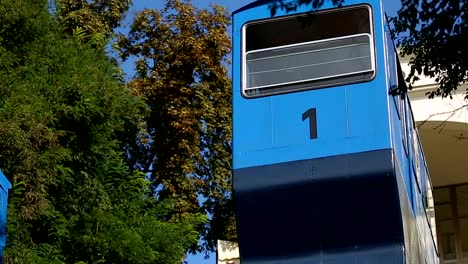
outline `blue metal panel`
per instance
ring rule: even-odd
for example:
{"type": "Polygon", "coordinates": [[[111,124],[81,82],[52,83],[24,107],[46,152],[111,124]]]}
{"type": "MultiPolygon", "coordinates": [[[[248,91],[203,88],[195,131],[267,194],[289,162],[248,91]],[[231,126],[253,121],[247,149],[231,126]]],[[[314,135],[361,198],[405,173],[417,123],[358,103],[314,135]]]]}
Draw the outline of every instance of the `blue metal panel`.
{"type": "Polygon", "coordinates": [[[418,236],[415,217],[414,212],[412,209],[411,201],[409,194],[406,190],[405,184],[403,180],[403,170],[399,169],[399,163],[395,160],[395,167],[396,176],[398,187],[400,203],[401,211],[401,220],[403,225],[405,245],[406,255],[405,253],[406,263],[410,264],[417,263],[424,263],[421,258],[420,250],[418,244],[417,245],[418,236]]]}
{"type": "MultiPolygon", "coordinates": [[[[374,80],[371,83],[357,84],[355,88],[351,87],[347,88],[348,100],[347,98],[349,117],[348,117],[350,136],[350,147],[348,151],[352,153],[377,149],[391,148],[388,106],[388,85],[386,77],[385,40],[383,32],[384,28],[384,20],[382,2],[378,0],[375,1],[359,1],[362,3],[368,3],[372,8],[374,23],[374,34],[376,54],[377,73],[374,80]]],[[[345,1],[347,4],[352,5],[352,2],[345,1]]]]}
{"type": "MultiPolygon", "coordinates": [[[[406,140],[403,136],[402,132],[403,130],[401,121],[398,116],[397,110],[395,106],[390,106],[392,120],[391,125],[392,123],[392,144],[394,152],[396,158],[396,162],[400,165],[395,169],[400,170],[399,174],[401,178],[402,176],[405,185],[402,185],[406,190],[409,196],[409,199],[412,199],[411,182],[411,176],[407,173],[402,173],[409,171],[409,164],[406,151],[403,145],[403,141],[406,140]]],[[[395,100],[399,100],[398,95],[395,100]]]]}
{"type": "Polygon", "coordinates": [[[3,249],[6,245],[6,223],[7,217],[8,197],[8,192],[11,187],[12,187],[10,183],[2,172],[0,170],[0,263],[2,263],[3,255],[3,249]]]}
{"type": "MultiPolygon", "coordinates": [[[[410,200],[412,200],[411,174],[402,172],[410,172],[408,156],[408,143],[406,127],[407,123],[406,121],[407,117],[406,102],[406,95],[394,95],[396,96],[389,95],[389,101],[390,127],[392,142],[392,147],[396,156],[396,162],[400,165],[395,169],[400,169],[399,175],[403,178],[405,184],[403,185],[407,193],[410,200]]],[[[387,87],[390,89],[394,89],[398,87],[397,70],[397,66],[396,51],[395,51],[388,26],[386,24],[384,33],[385,35],[386,49],[386,65],[387,87]]]]}
{"type": "Polygon", "coordinates": [[[390,138],[387,103],[385,82],[382,74],[377,76],[375,80],[367,85],[356,85],[357,87],[353,89],[351,88],[347,89],[348,92],[347,105],[349,129],[349,147],[348,152],[353,153],[385,148],[391,148],[390,138]]]}
{"type": "MultiPolygon", "coordinates": [[[[373,20],[372,27],[375,52],[375,75],[373,79],[365,82],[265,96],[258,98],[247,98],[242,96],[242,28],[246,23],[271,18],[269,4],[276,0],[259,0],[233,13],[233,148],[234,187],[241,253],[241,257],[249,263],[373,263],[378,259],[390,263],[437,263],[437,253],[431,244],[430,227],[424,223],[425,211],[423,200],[425,188],[419,188],[415,181],[415,154],[411,120],[412,114],[409,105],[398,96],[388,95],[399,83],[396,55],[386,22],[381,0],[346,0],[344,6],[368,4],[371,8],[373,20]],[[316,114],[317,127],[313,134],[306,115],[312,108],[316,114]],[[392,245],[391,255],[381,254],[388,245],[392,245]],[[385,164],[387,172],[377,169],[377,164],[385,164]],[[376,248],[368,249],[369,244],[376,244],[376,248]],[[376,249],[380,254],[371,253],[376,249]]],[[[302,6],[290,14],[278,9],[277,16],[300,14],[310,11],[310,6],[302,6]]],[[[326,1],[321,10],[332,8],[331,1],[326,1]]],[[[427,175],[423,172],[420,179],[422,184],[427,175]]],[[[293,69],[285,67],[282,72],[293,69]]]]}
{"type": "MultiPolygon", "coordinates": [[[[270,165],[234,170],[234,180],[241,259],[242,263],[255,263],[270,260],[276,263],[349,263],[342,256],[354,257],[369,248],[377,249],[389,244],[403,245],[403,233],[396,180],[393,174],[392,150],[388,149],[376,151],[270,165]],[[305,257],[306,262],[302,262],[296,257],[305,257]]],[[[375,256],[369,255],[358,258],[360,263],[374,263],[375,256]]],[[[401,252],[392,256],[402,261],[401,252]]]]}
{"type": "MultiPolygon", "coordinates": [[[[374,18],[374,25],[377,67],[375,79],[369,82],[306,91],[260,98],[250,99],[244,98],[241,94],[241,66],[242,28],[246,23],[254,20],[271,18],[269,6],[258,3],[269,3],[264,1],[253,4],[235,12],[233,19],[233,72],[234,142],[234,169],[284,162],[375,150],[389,148],[390,144],[387,89],[384,73],[385,69],[383,48],[384,40],[381,33],[383,29],[382,20],[382,10],[380,2],[376,0],[365,2],[371,5],[374,18]],[[308,122],[301,119],[303,112],[315,107],[317,114],[318,138],[311,140],[308,136],[308,122]]],[[[346,5],[363,4],[363,1],[346,1],[346,5]]],[[[309,11],[309,7],[300,7],[296,13],[309,11]]],[[[327,1],[321,9],[334,7],[327,1]]],[[[283,11],[279,11],[278,16],[287,15],[283,11]]]]}
{"type": "Polygon", "coordinates": [[[12,188],[11,184],[3,173],[4,172],[0,171],[0,184],[1,188],[5,189],[3,190],[8,190],[12,188]]]}
{"type": "Polygon", "coordinates": [[[255,99],[248,99],[240,98],[234,106],[235,117],[234,122],[234,150],[235,154],[234,165],[235,169],[239,168],[318,157],[341,154],[346,151],[345,141],[347,137],[346,105],[344,88],[339,87],[332,89],[324,89],[306,92],[310,95],[305,97],[304,93],[294,93],[278,96],[273,96],[255,99]],[[318,132],[318,139],[312,141],[309,137],[309,126],[308,121],[302,121],[302,114],[311,108],[317,108],[318,132]],[[323,98],[330,98],[328,101],[323,98]],[[258,115],[252,113],[259,113],[258,115]]]}

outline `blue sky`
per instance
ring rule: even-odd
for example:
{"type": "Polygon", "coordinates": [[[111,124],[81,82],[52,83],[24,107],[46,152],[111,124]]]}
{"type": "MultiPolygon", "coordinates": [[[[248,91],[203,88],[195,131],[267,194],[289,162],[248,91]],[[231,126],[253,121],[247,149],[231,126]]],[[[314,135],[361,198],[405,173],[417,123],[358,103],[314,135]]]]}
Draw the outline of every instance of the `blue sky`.
{"type": "MultiPolygon", "coordinates": [[[[226,7],[230,13],[231,12],[249,3],[254,2],[254,0],[192,0],[193,4],[200,8],[209,8],[210,4],[214,3],[226,7]]],[[[145,8],[157,9],[163,7],[165,1],[159,0],[133,0],[133,6],[130,11],[125,23],[124,28],[127,26],[128,27],[133,16],[137,12],[145,8]]],[[[214,253],[210,255],[209,259],[205,259],[203,255],[195,255],[188,256],[187,260],[188,264],[216,264],[215,254],[214,253]]],[[[390,16],[394,16],[400,5],[400,0],[384,0],[388,9],[387,11],[390,16]]],[[[130,60],[130,62],[124,63],[122,66],[125,72],[129,75],[133,75],[133,67],[130,60]]]]}

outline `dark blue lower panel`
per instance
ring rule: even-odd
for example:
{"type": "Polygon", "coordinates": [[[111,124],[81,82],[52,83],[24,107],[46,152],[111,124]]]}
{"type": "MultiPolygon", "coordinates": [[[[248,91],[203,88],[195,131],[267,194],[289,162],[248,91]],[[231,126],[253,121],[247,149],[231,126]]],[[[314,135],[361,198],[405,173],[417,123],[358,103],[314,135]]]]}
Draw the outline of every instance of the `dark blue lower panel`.
{"type": "MultiPolygon", "coordinates": [[[[398,244],[389,244],[387,245],[381,245],[374,247],[345,249],[330,251],[324,251],[306,256],[294,256],[277,258],[253,259],[249,259],[243,258],[241,262],[242,264],[246,263],[253,264],[300,264],[404,264],[404,254],[403,247],[398,244]]],[[[423,262],[415,262],[419,264],[423,262]]]]}
{"type": "MultiPolygon", "coordinates": [[[[366,252],[395,252],[395,258],[403,260],[402,246],[404,242],[397,186],[393,167],[391,149],[376,151],[248,168],[234,170],[234,186],[240,251],[243,264],[261,263],[375,263],[375,254],[370,254],[367,262],[366,252]],[[352,256],[361,259],[357,262],[344,260],[352,256]]],[[[383,263],[404,263],[392,261],[383,263]]]]}

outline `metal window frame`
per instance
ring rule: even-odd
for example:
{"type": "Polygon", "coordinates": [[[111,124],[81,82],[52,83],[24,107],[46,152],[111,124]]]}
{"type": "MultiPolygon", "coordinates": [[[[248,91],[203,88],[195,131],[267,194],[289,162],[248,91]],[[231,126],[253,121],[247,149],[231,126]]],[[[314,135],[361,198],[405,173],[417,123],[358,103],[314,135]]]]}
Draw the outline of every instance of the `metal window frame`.
{"type": "Polygon", "coordinates": [[[376,54],[375,47],[373,15],[371,6],[367,4],[337,8],[316,12],[322,14],[332,13],[361,8],[365,7],[369,13],[369,19],[370,33],[361,33],[333,38],[323,39],[312,41],[274,47],[254,50],[246,52],[246,30],[248,26],[274,21],[285,20],[295,17],[304,15],[306,13],[297,14],[290,16],[252,21],[245,23],[242,28],[241,48],[241,93],[244,98],[254,98],[286,93],[290,93],[307,90],[311,90],[329,87],[331,85],[323,86],[318,86],[307,88],[300,88],[298,89],[274,92],[256,95],[250,95],[245,92],[265,88],[272,88],[292,84],[298,84],[330,79],[372,72],[372,76],[365,80],[337,82],[336,85],[341,85],[364,82],[373,80],[376,75],[376,54]],[[359,36],[361,35],[367,35],[369,39],[371,59],[371,70],[361,71],[350,73],[310,79],[292,82],[280,83],[272,85],[267,85],[251,88],[246,88],[247,80],[247,74],[246,59],[247,55],[252,53],[291,47],[326,42],[359,36]]]}
{"type": "MultiPolygon", "coordinates": [[[[372,41],[372,36],[366,33],[357,34],[341,37],[327,39],[293,44],[275,47],[256,50],[250,51],[245,53],[246,58],[250,54],[252,54],[272,50],[279,50],[294,47],[307,46],[305,45],[313,44],[331,42],[338,40],[349,39],[349,38],[367,36],[369,41],[371,50],[370,54],[371,64],[371,68],[367,70],[358,71],[341,74],[332,75],[295,81],[285,82],[259,86],[251,87],[245,87],[247,83],[247,76],[253,73],[248,73],[246,67],[243,68],[245,69],[244,76],[244,85],[243,90],[246,91],[265,88],[302,83],[336,78],[344,76],[354,75],[362,73],[375,72],[375,55],[372,51],[374,47],[373,48],[372,41]]],[[[357,44],[353,44],[336,47],[324,48],[301,53],[311,53],[342,48],[342,47],[357,46],[357,44]]],[[[290,55],[279,55],[275,57],[291,56],[296,55],[300,53],[293,53],[290,55]]],[[[302,67],[312,66],[315,64],[309,64],[311,65],[301,66],[302,67]]],[[[327,63],[336,62],[336,61],[325,62],[327,63]]],[[[247,63],[247,59],[245,59],[245,63],[247,63]]],[[[273,56],[267,58],[273,58],[273,56]]],[[[263,60],[261,59],[255,59],[258,60],[263,60]]],[[[277,69],[280,70],[285,70],[283,69],[277,69]]]]}

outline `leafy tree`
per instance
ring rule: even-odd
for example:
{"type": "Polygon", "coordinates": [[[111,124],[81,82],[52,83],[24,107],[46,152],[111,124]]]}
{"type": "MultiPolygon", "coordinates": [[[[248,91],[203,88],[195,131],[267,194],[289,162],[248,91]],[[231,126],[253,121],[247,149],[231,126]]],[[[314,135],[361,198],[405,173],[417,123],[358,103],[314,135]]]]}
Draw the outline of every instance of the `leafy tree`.
{"type": "Polygon", "coordinates": [[[131,0],[55,0],[56,7],[57,11],[58,19],[65,33],[69,35],[80,35],[83,41],[87,41],[93,39],[101,41],[111,36],[115,28],[120,25],[121,20],[123,19],[131,4],[131,0]]]}
{"type": "Polygon", "coordinates": [[[215,237],[233,238],[235,233],[231,202],[231,86],[227,73],[227,57],[230,52],[230,39],[227,31],[230,19],[225,9],[214,5],[211,10],[198,10],[188,1],[168,0],[163,10],[145,10],[136,15],[128,36],[119,36],[116,46],[124,60],[135,55],[137,73],[130,85],[134,91],[143,97],[150,110],[145,119],[146,130],[141,133],[141,139],[129,155],[136,168],[150,175],[154,194],[161,198],[172,198],[176,203],[176,212],[173,219],[196,213],[211,214],[212,219],[205,228],[206,249],[213,249],[215,245],[215,237]]]}
{"type": "Polygon", "coordinates": [[[431,77],[435,77],[436,82],[439,82],[440,86],[429,93],[429,97],[440,96],[445,97],[450,96],[456,90],[460,83],[465,83],[468,79],[468,49],[465,44],[468,40],[468,2],[465,0],[460,1],[442,0],[438,1],[416,0],[402,0],[402,7],[398,12],[398,16],[392,19],[395,26],[394,34],[398,37],[398,43],[402,55],[406,55],[411,56],[410,64],[412,69],[406,79],[412,83],[418,79],[417,75],[423,74],[431,77]]]}
{"type": "Polygon", "coordinates": [[[124,149],[134,144],[140,131],[141,115],[145,107],[141,100],[119,81],[119,71],[102,49],[96,49],[92,44],[85,44],[74,35],[64,35],[61,26],[51,17],[45,0],[2,0],[0,4],[0,166],[13,184],[9,207],[8,238],[5,263],[180,263],[189,247],[197,243],[199,234],[195,229],[206,221],[205,216],[197,213],[180,217],[176,220],[169,221],[170,216],[174,214],[174,203],[169,199],[157,199],[153,194],[145,174],[128,166],[124,149]]]}
{"type": "Polygon", "coordinates": [[[272,2],[269,6],[273,17],[276,13],[278,9],[280,9],[289,12],[296,11],[298,7],[303,6],[311,6],[312,10],[320,7],[327,1],[332,3],[336,6],[340,6],[346,1],[344,0],[296,0],[292,1],[286,0],[280,0],[272,2]]]}

